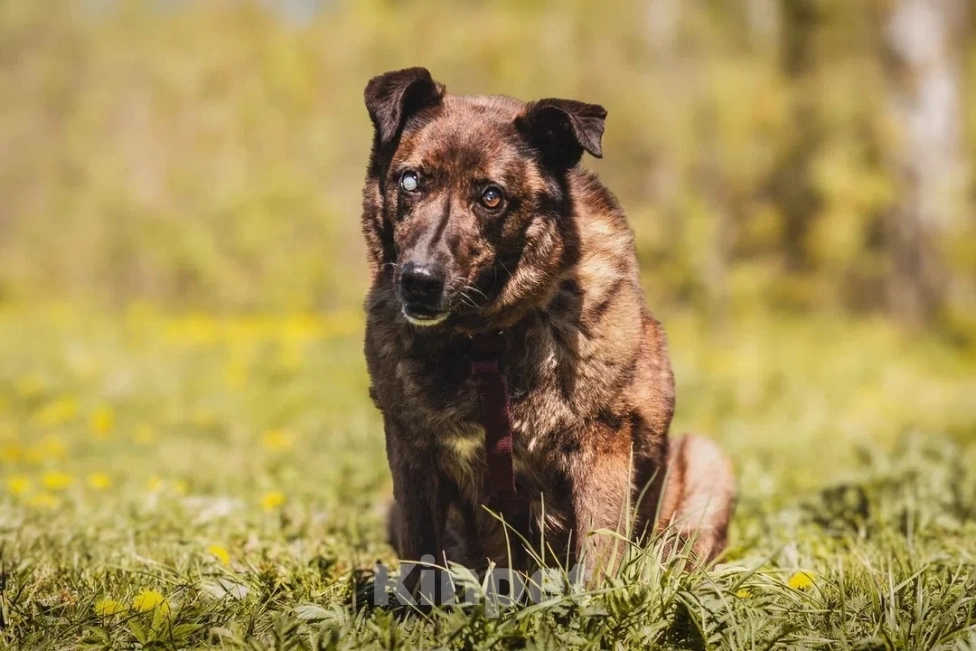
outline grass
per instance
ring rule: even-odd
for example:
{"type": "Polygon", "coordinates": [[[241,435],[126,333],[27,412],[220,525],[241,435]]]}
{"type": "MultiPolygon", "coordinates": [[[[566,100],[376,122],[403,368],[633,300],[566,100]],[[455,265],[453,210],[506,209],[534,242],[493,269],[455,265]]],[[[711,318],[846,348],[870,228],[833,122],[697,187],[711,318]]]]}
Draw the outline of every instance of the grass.
{"type": "Polygon", "coordinates": [[[726,559],[710,571],[681,572],[680,562],[660,562],[655,545],[634,549],[612,585],[599,592],[503,610],[495,617],[481,605],[412,616],[353,603],[376,561],[396,561],[384,541],[383,512],[391,491],[380,421],[367,398],[359,315],[232,317],[163,314],[138,305],[119,318],[61,309],[5,309],[0,319],[0,647],[32,649],[199,648],[298,649],[385,648],[509,649],[744,648],[962,649],[976,646],[976,352],[869,321],[789,317],[741,319],[717,335],[687,315],[660,313],[668,330],[679,389],[674,432],[698,430],[716,438],[732,454],[741,478],[741,498],[726,559]]]}

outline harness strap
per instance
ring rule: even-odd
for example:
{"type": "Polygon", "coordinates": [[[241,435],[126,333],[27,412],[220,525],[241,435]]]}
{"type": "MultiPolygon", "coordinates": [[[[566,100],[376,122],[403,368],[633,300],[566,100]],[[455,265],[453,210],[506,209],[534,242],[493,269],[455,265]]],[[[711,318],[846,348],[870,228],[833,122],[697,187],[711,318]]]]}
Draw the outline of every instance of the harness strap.
{"type": "Polygon", "coordinates": [[[470,367],[472,375],[476,378],[481,408],[482,424],[485,431],[485,447],[487,464],[486,491],[490,501],[500,505],[512,505],[516,498],[516,493],[512,451],[513,443],[507,386],[501,371],[501,358],[506,343],[500,334],[476,336],[473,340],[470,367]]]}

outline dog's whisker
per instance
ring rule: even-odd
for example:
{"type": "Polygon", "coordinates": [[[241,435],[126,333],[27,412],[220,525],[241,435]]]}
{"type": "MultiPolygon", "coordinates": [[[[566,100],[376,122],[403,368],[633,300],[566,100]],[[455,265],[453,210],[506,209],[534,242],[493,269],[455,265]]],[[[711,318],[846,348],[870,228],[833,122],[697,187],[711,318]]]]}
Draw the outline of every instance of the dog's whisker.
{"type": "Polygon", "coordinates": [[[476,292],[479,294],[487,301],[490,298],[481,290],[475,286],[470,284],[466,284],[464,288],[466,290],[471,290],[476,292]]]}
{"type": "Polygon", "coordinates": [[[478,302],[475,297],[470,294],[465,290],[459,290],[459,297],[464,300],[473,307],[478,307],[478,302]]]}
{"type": "Polygon", "coordinates": [[[479,309],[480,306],[468,295],[462,290],[459,294],[459,299],[466,305],[474,309],[479,309]]]}

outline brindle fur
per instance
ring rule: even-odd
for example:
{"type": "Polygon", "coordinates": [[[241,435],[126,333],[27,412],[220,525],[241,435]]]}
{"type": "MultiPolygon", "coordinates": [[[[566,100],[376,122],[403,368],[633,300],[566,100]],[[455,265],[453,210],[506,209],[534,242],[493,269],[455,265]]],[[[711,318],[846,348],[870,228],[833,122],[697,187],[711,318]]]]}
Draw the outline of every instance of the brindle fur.
{"type": "Polygon", "coordinates": [[[451,96],[420,67],[383,74],[370,81],[364,94],[375,132],[364,192],[363,226],[373,281],[366,300],[367,321],[365,349],[374,400],[384,417],[387,450],[396,500],[390,522],[390,539],[402,557],[416,560],[426,554],[480,568],[490,561],[527,567],[527,555],[511,552],[501,523],[483,508],[485,460],[478,393],[468,368],[472,334],[501,331],[508,347],[501,360],[510,395],[517,491],[530,502],[530,516],[510,522],[526,537],[567,559],[606,557],[610,538],[586,535],[593,529],[623,530],[627,512],[647,485],[635,532],[650,523],[676,524],[704,559],[711,559],[723,549],[735,489],[727,458],[705,438],[685,437],[669,447],[667,434],[674,407],[674,385],[663,328],[647,310],[639,281],[633,234],[616,199],[595,175],[577,166],[584,151],[600,157],[605,112],[602,107],[562,99],[527,103],[503,96],[451,96]],[[439,325],[424,328],[407,321],[397,290],[402,264],[416,256],[437,260],[447,267],[446,300],[451,315],[439,325]],[[477,200],[487,181],[502,187],[507,202],[500,212],[485,210],[477,200]],[[415,195],[399,190],[399,177],[404,169],[419,170],[423,190],[415,195]]]}

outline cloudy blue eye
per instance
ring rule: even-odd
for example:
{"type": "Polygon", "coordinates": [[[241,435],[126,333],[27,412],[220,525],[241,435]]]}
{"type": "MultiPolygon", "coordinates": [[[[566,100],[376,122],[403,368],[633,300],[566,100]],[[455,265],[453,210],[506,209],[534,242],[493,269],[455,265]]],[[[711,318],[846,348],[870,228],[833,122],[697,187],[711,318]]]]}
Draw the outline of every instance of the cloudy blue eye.
{"type": "Polygon", "coordinates": [[[415,192],[419,187],[419,179],[415,171],[405,171],[400,178],[400,188],[407,192],[415,192]]]}

